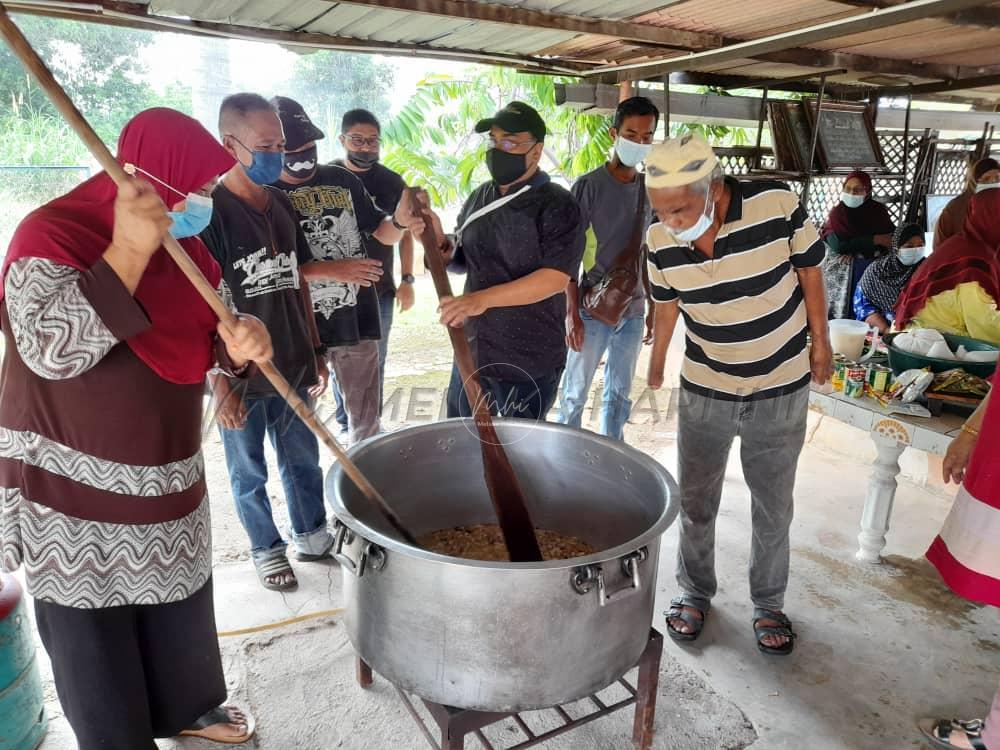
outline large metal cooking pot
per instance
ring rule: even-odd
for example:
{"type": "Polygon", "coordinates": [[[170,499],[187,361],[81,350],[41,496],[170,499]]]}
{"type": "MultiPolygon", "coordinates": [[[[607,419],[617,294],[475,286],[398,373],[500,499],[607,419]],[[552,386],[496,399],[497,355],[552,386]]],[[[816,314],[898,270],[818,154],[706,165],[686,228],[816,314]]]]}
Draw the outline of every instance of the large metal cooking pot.
{"type": "MultiPolygon", "coordinates": [[[[327,494],[338,519],[335,553],[343,568],[347,631],[357,653],[377,671],[403,689],[441,704],[490,711],[519,711],[568,703],[609,685],[635,665],[647,643],[654,601],[660,537],[677,515],[677,489],[669,473],[652,458],[627,445],[590,432],[524,420],[497,420],[496,429],[522,484],[536,526],[580,537],[602,551],[590,556],[539,563],[501,563],[463,560],[426,551],[401,542],[337,465],[327,475],[327,494]]],[[[379,435],[351,449],[352,458],[416,536],[454,526],[496,522],[484,481],[480,447],[471,422],[450,420],[379,435]]]]}

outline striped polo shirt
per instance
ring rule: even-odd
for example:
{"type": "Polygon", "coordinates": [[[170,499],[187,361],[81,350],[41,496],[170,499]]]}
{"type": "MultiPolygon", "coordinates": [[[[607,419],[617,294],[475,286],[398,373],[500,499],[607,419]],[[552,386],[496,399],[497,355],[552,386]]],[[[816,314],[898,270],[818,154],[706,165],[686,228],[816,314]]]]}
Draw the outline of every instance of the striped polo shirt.
{"type": "Polygon", "coordinates": [[[714,258],[709,258],[690,244],[677,239],[666,226],[658,222],[648,229],[649,269],[652,296],[658,303],[678,300],[687,328],[685,358],[680,379],[684,388],[708,397],[736,401],[770,398],[792,392],[809,383],[810,367],[806,346],[807,320],[805,303],[795,270],[820,265],[825,253],[824,246],[798,199],[783,183],[768,181],[740,182],[728,176],[725,180],[733,198],[714,244],[714,258]]]}

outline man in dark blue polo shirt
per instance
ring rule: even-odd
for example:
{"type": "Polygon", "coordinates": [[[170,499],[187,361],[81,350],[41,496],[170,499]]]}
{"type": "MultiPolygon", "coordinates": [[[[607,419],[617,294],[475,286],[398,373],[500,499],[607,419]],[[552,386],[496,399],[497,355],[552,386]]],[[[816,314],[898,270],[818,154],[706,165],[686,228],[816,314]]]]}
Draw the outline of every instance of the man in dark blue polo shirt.
{"type": "MultiPolygon", "coordinates": [[[[533,107],[514,101],[491,117],[478,122],[476,131],[487,135],[486,163],[493,179],[474,190],[459,214],[455,242],[447,254],[451,270],[468,274],[463,295],[442,300],[440,321],[449,326],[465,326],[484,390],[490,395],[492,411],[502,416],[544,419],[554,401],[567,355],[565,338],[566,284],[579,266],[585,244],[576,200],[539,168],[547,128],[533,107]]],[[[453,368],[448,394],[448,417],[471,415],[457,368],[453,368]]]]}

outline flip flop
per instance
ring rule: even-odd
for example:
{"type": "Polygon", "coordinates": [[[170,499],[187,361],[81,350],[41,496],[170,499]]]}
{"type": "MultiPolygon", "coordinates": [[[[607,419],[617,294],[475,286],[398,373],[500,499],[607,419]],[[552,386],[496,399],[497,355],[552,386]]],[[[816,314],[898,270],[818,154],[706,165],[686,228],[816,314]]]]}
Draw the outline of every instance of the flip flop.
{"type": "Polygon", "coordinates": [[[986,746],[981,739],[981,734],[984,727],[984,721],[976,719],[970,720],[946,719],[925,719],[918,722],[918,727],[925,738],[937,747],[947,750],[956,750],[957,746],[950,742],[950,737],[953,730],[964,732],[973,750],[987,750],[986,746]]]}
{"type": "Polygon", "coordinates": [[[267,589],[277,591],[286,591],[298,588],[298,582],[294,572],[285,555],[280,556],[266,560],[259,563],[254,560],[254,564],[258,578],[262,586],[267,589]],[[268,582],[267,578],[286,573],[291,573],[291,579],[289,582],[282,584],[268,582]]]}
{"type": "Polygon", "coordinates": [[[242,735],[229,738],[219,738],[210,732],[211,727],[222,724],[240,724],[244,722],[232,721],[236,717],[230,712],[239,710],[232,706],[218,706],[197,719],[191,726],[180,732],[178,736],[185,736],[196,737],[218,743],[234,745],[243,744],[252,738],[255,732],[255,722],[251,716],[239,712],[245,720],[246,730],[242,735]]]}

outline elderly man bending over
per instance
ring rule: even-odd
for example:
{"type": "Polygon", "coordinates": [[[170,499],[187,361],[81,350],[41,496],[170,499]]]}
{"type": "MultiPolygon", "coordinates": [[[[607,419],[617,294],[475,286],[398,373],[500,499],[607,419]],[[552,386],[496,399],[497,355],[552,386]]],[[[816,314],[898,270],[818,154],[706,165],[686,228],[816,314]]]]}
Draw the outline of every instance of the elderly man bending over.
{"type": "Polygon", "coordinates": [[[796,196],[780,182],[739,182],[723,175],[716,156],[705,141],[690,135],[655,146],[647,159],[647,187],[653,209],[660,221],[648,230],[649,276],[656,306],[649,386],[662,387],[666,352],[679,315],[683,313],[687,330],[679,407],[679,478],[682,506],[677,578],[682,591],[666,614],[669,634],[676,640],[693,641],[700,633],[717,587],[714,562],[715,530],[728,455],[734,438],[739,435],[744,476],[751,492],[752,520],[750,591],[754,606],[753,627],[758,648],[768,654],[789,654],[795,645],[791,623],[782,611],[789,570],[789,529],[793,513],[793,491],[797,461],[805,438],[809,379],[825,383],[832,369],[823,280],[818,266],[824,256],[822,243],[796,196]],[[807,348],[807,331],[812,337],[812,349],[807,348]]]}

